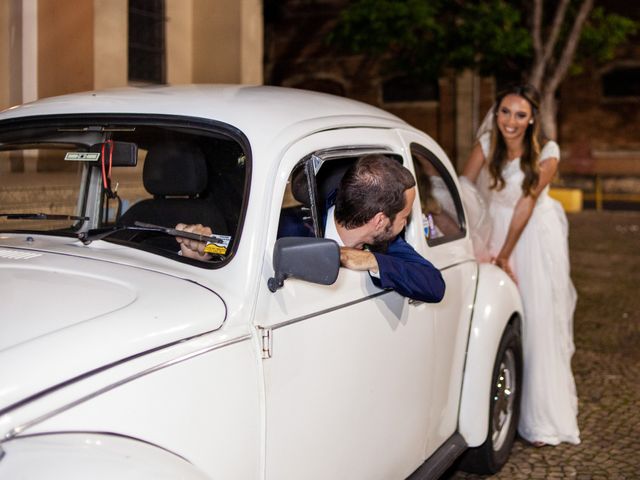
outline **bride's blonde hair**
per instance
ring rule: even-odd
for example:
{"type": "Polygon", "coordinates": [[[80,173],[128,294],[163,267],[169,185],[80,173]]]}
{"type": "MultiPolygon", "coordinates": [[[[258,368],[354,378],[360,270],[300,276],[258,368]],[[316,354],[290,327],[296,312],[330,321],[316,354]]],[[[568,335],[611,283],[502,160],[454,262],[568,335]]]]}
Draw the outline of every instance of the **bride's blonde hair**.
{"type": "Polygon", "coordinates": [[[520,166],[525,175],[522,184],[522,189],[525,196],[531,195],[539,180],[539,165],[538,165],[543,137],[539,119],[540,94],[532,85],[527,84],[508,87],[497,95],[493,110],[490,148],[489,157],[489,171],[491,175],[491,189],[501,190],[505,185],[505,181],[502,175],[502,171],[507,161],[507,148],[503,138],[497,126],[497,116],[502,100],[508,95],[516,95],[525,99],[531,107],[533,123],[528,125],[523,140],[523,150],[520,160],[520,166]]]}

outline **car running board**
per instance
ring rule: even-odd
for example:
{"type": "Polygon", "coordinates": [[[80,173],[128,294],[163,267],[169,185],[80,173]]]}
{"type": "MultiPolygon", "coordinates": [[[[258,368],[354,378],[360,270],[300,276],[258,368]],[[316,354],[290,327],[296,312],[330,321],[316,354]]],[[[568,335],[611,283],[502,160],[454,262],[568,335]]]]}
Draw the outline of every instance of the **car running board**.
{"type": "Polygon", "coordinates": [[[462,436],[458,433],[455,433],[427,460],[405,480],[434,480],[439,478],[453,463],[468,447],[462,436]]]}

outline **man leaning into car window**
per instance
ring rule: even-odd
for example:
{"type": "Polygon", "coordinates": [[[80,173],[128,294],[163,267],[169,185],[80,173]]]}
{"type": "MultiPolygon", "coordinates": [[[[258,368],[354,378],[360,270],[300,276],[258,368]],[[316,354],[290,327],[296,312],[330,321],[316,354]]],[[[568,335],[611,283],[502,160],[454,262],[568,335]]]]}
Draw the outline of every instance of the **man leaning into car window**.
{"type": "MultiPolygon", "coordinates": [[[[394,290],[401,295],[420,301],[434,303],[442,300],[445,290],[445,283],[439,270],[415,251],[400,234],[406,226],[416,194],[415,181],[410,171],[397,162],[382,155],[368,155],[358,160],[343,176],[333,205],[328,209],[325,227],[325,237],[336,241],[340,247],[341,266],[357,271],[368,271],[374,284],[380,288],[394,290]]],[[[207,259],[202,242],[178,237],[182,255],[192,258],[207,259]]],[[[201,225],[177,224],[176,229],[211,236],[211,230],[201,225]]]]}

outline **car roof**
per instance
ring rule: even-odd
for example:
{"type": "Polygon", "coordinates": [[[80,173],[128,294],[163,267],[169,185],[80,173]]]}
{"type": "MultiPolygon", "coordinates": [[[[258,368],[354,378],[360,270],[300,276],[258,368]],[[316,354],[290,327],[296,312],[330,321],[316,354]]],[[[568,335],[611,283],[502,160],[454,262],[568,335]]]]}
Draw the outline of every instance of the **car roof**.
{"type": "Polygon", "coordinates": [[[409,127],[404,121],[381,109],[353,100],[321,93],[281,87],[237,85],[185,85],[181,86],[157,86],[131,87],[78,93],[41,99],[34,102],[10,108],[0,113],[0,121],[14,118],[61,114],[88,113],[126,113],[176,115],[211,119],[229,124],[243,132],[252,144],[270,141],[289,129],[292,136],[335,128],[359,126],[367,126],[380,128],[409,127]]]}

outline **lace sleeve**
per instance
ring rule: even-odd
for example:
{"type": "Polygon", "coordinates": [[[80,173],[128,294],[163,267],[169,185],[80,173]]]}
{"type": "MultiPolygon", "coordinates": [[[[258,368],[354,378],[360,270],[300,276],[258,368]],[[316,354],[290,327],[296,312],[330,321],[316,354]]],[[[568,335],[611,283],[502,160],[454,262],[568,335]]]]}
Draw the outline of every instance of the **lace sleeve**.
{"type": "Polygon", "coordinates": [[[544,146],[540,154],[540,163],[549,158],[556,158],[560,161],[560,150],[558,145],[554,140],[549,140],[544,146]]]}

